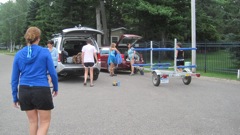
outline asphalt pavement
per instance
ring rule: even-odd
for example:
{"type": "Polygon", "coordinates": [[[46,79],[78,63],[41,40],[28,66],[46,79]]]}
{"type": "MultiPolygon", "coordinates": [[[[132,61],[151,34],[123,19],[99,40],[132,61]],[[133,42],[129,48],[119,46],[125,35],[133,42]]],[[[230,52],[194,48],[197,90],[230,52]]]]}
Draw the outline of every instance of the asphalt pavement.
{"type": "MultiPolygon", "coordinates": [[[[65,79],[59,83],[59,95],[54,98],[55,107],[52,111],[52,120],[48,135],[240,135],[240,82],[222,79],[203,77],[197,78],[193,77],[190,85],[184,85],[180,78],[170,78],[169,84],[162,84],[158,87],[153,86],[150,72],[143,75],[137,74],[129,77],[129,73],[123,72],[111,78],[107,72],[101,72],[99,78],[94,82],[96,86],[92,87],[83,85],[83,77],[70,77],[65,79]],[[120,81],[120,86],[112,86],[112,81],[120,81]]],[[[25,113],[13,107],[12,101],[10,84],[13,56],[0,54],[0,118],[0,135],[28,135],[28,121],[25,113]]]]}

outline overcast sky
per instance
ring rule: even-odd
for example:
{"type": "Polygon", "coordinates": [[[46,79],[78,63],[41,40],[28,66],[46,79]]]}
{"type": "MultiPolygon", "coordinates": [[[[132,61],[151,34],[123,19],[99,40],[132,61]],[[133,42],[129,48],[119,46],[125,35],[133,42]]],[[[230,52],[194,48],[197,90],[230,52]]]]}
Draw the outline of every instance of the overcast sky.
{"type": "MultiPolygon", "coordinates": [[[[10,0],[0,0],[1,3],[5,3],[6,2],[10,0]]],[[[12,1],[13,0],[11,0],[11,1],[12,1]]]]}

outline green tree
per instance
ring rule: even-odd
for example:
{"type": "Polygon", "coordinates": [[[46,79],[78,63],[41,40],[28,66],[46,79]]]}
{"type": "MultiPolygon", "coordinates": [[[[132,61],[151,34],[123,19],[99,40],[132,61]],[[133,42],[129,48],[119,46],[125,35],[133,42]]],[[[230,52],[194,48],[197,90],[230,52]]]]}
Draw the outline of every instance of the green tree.
{"type": "Polygon", "coordinates": [[[28,11],[29,4],[28,0],[16,0],[16,7],[18,10],[18,14],[19,14],[17,18],[17,27],[16,32],[17,30],[16,35],[16,39],[18,44],[25,44],[25,41],[23,36],[25,33],[26,28],[26,24],[27,20],[26,19],[28,11]]]}
{"type": "Polygon", "coordinates": [[[6,3],[0,5],[0,11],[1,9],[0,16],[0,30],[1,28],[0,34],[1,36],[0,41],[8,46],[11,52],[12,50],[12,46],[14,46],[16,44],[22,44],[21,40],[24,32],[24,27],[26,23],[26,14],[28,9],[27,8],[27,0],[16,0],[16,2],[9,1],[6,3]]]}
{"type": "Polygon", "coordinates": [[[37,9],[36,13],[34,16],[31,12],[29,15],[29,24],[32,25],[39,27],[42,31],[42,39],[40,43],[45,44],[46,40],[50,39],[52,34],[61,32],[62,29],[76,26],[80,24],[84,25],[85,26],[94,27],[96,26],[95,11],[94,2],[92,5],[93,0],[58,0],[50,1],[52,0],[36,0],[31,2],[32,3],[30,9],[30,10],[34,10],[37,9]]]}
{"type": "Polygon", "coordinates": [[[2,19],[1,18],[2,24],[1,30],[2,34],[2,41],[7,45],[11,52],[12,51],[12,47],[16,40],[17,30],[18,13],[16,9],[16,4],[10,1],[2,5],[1,11],[1,15],[2,19]],[[16,16],[13,16],[14,15],[16,16]]]}
{"type": "Polygon", "coordinates": [[[222,6],[224,6],[225,3],[223,1],[219,0],[200,0],[202,1],[197,1],[197,23],[197,27],[196,25],[197,31],[197,41],[216,41],[220,40],[220,37],[221,35],[219,31],[221,30],[219,26],[221,26],[222,22],[222,13],[224,12],[222,6]]]}
{"type": "Polygon", "coordinates": [[[222,18],[223,24],[220,28],[223,30],[222,33],[223,36],[222,39],[228,41],[239,41],[240,39],[240,13],[239,6],[236,6],[240,4],[240,1],[238,0],[228,0],[227,2],[226,0],[224,7],[223,5],[224,11],[224,13],[222,18]]]}
{"type": "Polygon", "coordinates": [[[144,36],[144,38],[152,40],[160,40],[164,41],[170,39],[172,39],[176,37],[182,39],[186,38],[189,33],[190,35],[190,30],[188,30],[187,26],[190,26],[190,0],[185,0],[181,1],[177,0],[164,0],[160,1],[154,0],[136,0],[129,2],[131,1],[124,0],[124,2],[122,2],[121,9],[122,7],[123,18],[131,32],[136,33],[138,33],[144,36]]]}
{"type": "MultiPolygon", "coordinates": [[[[0,42],[5,42],[10,43],[10,37],[16,41],[12,42],[19,42],[20,37],[22,38],[27,27],[32,26],[37,26],[43,31],[41,44],[45,44],[46,40],[51,39],[51,34],[60,32],[64,28],[73,27],[79,24],[95,28],[96,26],[96,7],[99,6],[99,0],[21,0],[16,0],[16,2],[9,2],[0,5],[0,29],[1,27],[0,36],[0,42]],[[13,35],[9,36],[12,30],[13,35]]],[[[132,33],[142,35],[147,40],[160,40],[162,41],[171,40],[175,38],[182,41],[191,41],[191,0],[130,0],[106,0],[105,3],[108,29],[119,27],[125,27],[128,29],[128,33],[132,33]]],[[[239,40],[239,9],[237,5],[239,5],[239,1],[233,0],[202,0],[200,1],[196,1],[197,37],[197,41],[210,41],[229,40],[227,41],[239,40]]]]}

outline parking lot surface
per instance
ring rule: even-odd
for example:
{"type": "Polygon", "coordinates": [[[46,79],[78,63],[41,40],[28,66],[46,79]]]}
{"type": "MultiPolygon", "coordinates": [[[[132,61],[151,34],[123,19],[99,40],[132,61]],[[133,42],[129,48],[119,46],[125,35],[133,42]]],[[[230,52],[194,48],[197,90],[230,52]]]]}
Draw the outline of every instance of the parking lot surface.
{"type": "MultiPolygon", "coordinates": [[[[138,74],[130,77],[128,73],[123,72],[111,78],[107,72],[101,72],[99,78],[95,82],[95,87],[85,86],[83,86],[83,77],[71,77],[59,82],[59,95],[54,98],[55,108],[52,112],[52,119],[49,131],[49,135],[238,135],[240,132],[240,82],[206,77],[192,78],[191,85],[183,85],[181,78],[171,78],[169,84],[162,84],[158,87],[153,86],[150,72],[143,75],[138,74]],[[120,81],[120,86],[112,86],[112,81],[120,81]]],[[[28,123],[25,113],[13,107],[12,102],[10,82],[13,56],[9,56],[0,54],[1,65],[0,72],[0,135],[24,135],[28,134],[28,123]]]]}

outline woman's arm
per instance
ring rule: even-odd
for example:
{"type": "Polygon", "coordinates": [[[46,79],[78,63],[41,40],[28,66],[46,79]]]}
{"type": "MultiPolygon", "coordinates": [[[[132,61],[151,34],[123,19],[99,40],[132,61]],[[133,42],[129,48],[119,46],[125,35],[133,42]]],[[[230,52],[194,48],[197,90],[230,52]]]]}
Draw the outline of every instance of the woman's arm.
{"type": "Polygon", "coordinates": [[[18,93],[18,86],[19,82],[20,72],[17,62],[17,57],[15,56],[13,64],[12,73],[11,81],[12,93],[13,101],[14,103],[18,102],[18,95],[17,97],[18,93]]]}
{"type": "Polygon", "coordinates": [[[52,58],[50,54],[50,52],[47,56],[47,70],[48,70],[52,80],[53,86],[53,91],[58,91],[58,76],[55,68],[53,62],[52,58]]]}
{"type": "Polygon", "coordinates": [[[98,63],[97,54],[98,53],[94,52],[94,56],[96,60],[96,63],[98,63]]]}
{"type": "Polygon", "coordinates": [[[54,53],[53,51],[54,55],[55,56],[52,56],[53,61],[57,61],[58,59],[58,52],[56,48],[54,48],[54,53]]]}
{"type": "Polygon", "coordinates": [[[115,52],[116,50],[118,54],[119,53],[120,55],[120,51],[116,48],[114,48],[115,52]]]}

